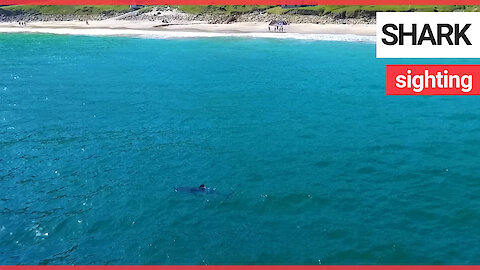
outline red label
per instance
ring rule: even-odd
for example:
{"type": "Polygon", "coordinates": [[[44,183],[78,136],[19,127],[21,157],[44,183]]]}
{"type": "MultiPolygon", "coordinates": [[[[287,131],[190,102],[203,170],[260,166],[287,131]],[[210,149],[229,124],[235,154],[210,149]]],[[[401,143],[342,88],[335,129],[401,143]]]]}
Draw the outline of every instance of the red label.
{"type": "Polygon", "coordinates": [[[480,95],[480,87],[478,80],[480,77],[480,65],[387,65],[387,72],[386,89],[387,95],[480,95]]]}

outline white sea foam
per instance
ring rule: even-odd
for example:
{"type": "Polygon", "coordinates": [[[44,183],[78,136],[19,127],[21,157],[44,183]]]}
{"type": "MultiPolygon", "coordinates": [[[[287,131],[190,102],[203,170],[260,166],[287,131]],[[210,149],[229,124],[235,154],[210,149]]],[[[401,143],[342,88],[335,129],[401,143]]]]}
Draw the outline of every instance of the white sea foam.
{"type": "Polygon", "coordinates": [[[0,27],[0,33],[44,33],[64,35],[106,36],[120,36],[135,37],[153,39],[171,39],[194,38],[210,38],[227,37],[250,38],[292,39],[303,40],[343,41],[352,42],[360,42],[375,43],[375,36],[348,34],[322,34],[300,33],[271,33],[253,32],[249,33],[227,32],[223,32],[167,31],[144,30],[128,29],[103,29],[57,28],[49,28],[45,27],[39,28],[0,27]]]}

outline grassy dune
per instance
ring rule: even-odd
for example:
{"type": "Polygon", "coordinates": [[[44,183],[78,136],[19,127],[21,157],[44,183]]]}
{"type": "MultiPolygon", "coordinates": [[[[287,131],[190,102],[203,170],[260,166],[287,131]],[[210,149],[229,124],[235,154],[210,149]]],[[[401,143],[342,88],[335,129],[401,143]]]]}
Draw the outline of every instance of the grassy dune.
{"type": "MultiPolygon", "coordinates": [[[[226,15],[243,14],[258,11],[264,11],[271,14],[292,14],[315,15],[336,14],[345,13],[348,15],[352,15],[364,12],[386,11],[399,12],[403,11],[446,12],[451,12],[462,11],[473,12],[480,11],[480,6],[453,5],[441,6],[416,6],[408,5],[404,6],[396,5],[385,6],[363,5],[352,5],[348,6],[330,5],[331,6],[323,5],[303,7],[285,8],[278,6],[244,5],[239,5],[191,6],[186,5],[184,6],[172,6],[182,11],[193,14],[219,14],[226,15]]],[[[69,6],[9,6],[1,7],[2,10],[18,13],[25,13],[47,15],[65,15],[69,14],[78,15],[95,15],[115,12],[113,13],[125,12],[129,10],[129,6],[124,5],[96,6],[73,5],[69,6]]],[[[142,10],[146,11],[150,10],[153,6],[147,6],[142,10]]]]}

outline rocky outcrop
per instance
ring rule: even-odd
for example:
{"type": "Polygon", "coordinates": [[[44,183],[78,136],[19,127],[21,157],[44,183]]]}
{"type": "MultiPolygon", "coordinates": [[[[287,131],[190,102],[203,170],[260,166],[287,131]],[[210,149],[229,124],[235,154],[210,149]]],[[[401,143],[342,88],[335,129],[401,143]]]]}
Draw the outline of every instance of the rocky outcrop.
{"type": "Polygon", "coordinates": [[[270,22],[274,20],[281,20],[286,21],[289,23],[304,23],[327,24],[374,24],[376,20],[374,16],[365,16],[349,17],[346,13],[338,14],[330,14],[315,15],[286,14],[279,15],[273,14],[261,13],[256,14],[245,14],[236,19],[239,22],[270,22]]]}

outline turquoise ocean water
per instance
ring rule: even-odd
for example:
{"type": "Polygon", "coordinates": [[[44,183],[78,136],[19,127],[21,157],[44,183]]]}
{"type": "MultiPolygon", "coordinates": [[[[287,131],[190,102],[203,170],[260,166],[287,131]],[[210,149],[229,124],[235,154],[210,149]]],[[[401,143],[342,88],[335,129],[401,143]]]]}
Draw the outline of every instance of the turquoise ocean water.
{"type": "Polygon", "coordinates": [[[375,45],[367,43],[226,38],[162,40],[125,38],[3,34],[0,40],[0,264],[480,264],[480,101],[478,97],[386,97],[385,92],[385,63],[479,63],[474,61],[402,60],[389,61],[375,59],[375,45]],[[216,190],[216,194],[195,194],[174,192],[174,186],[197,186],[201,184],[216,190]]]}

